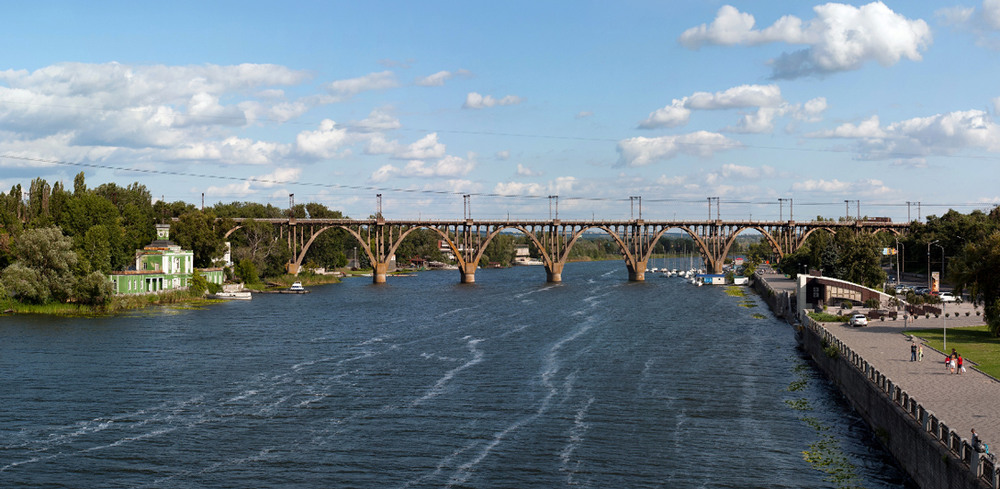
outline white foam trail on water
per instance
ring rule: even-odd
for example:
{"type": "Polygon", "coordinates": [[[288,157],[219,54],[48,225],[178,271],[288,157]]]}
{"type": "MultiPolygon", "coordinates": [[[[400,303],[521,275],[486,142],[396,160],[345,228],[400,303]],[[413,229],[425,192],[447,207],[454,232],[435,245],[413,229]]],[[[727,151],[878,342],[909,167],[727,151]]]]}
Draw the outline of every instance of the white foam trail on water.
{"type": "Polygon", "coordinates": [[[574,479],[582,463],[578,460],[574,462],[573,455],[576,450],[584,441],[585,435],[589,428],[589,424],[585,422],[587,412],[595,400],[595,397],[590,397],[587,401],[575,414],[573,427],[569,431],[567,444],[560,453],[560,471],[566,473],[566,481],[567,485],[574,486],[580,484],[574,479]]]}
{"type": "Polygon", "coordinates": [[[472,358],[465,363],[445,373],[444,376],[437,381],[434,386],[429,389],[425,395],[413,402],[411,406],[417,406],[430,399],[439,395],[443,392],[446,385],[454,376],[464,370],[482,362],[484,353],[476,347],[483,340],[474,338],[467,336],[461,339],[467,340],[467,347],[472,354],[472,358]]]}

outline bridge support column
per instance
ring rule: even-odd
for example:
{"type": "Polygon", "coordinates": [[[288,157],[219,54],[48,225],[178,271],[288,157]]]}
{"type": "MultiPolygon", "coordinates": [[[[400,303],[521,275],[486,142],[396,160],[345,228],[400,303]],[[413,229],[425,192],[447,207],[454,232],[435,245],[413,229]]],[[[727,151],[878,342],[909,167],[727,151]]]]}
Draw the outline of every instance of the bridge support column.
{"type": "Polygon", "coordinates": [[[386,283],[386,280],[388,268],[388,263],[374,263],[372,275],[373,279],[373,283],[378,284],[382,284],[386,283]]]}
{"type": "Polygon", "coordinates": [[[545,267],[547,278],[547,282],[554,283],[561,283],[561,274],[565,263],[559,262],[561,263],[555,263],[551,265],[545,265],[545,267]]]}
{"type": "Polygon", "coordinates": [[[286,264],[286,271],[288,274],[295,275],[297,276],[300,270],[300,266],[294,262],[290,262],[286,264]]]}
{"type": "Polygon", "coordinates": [[[641,261],[634,264],[627,264],[628,274],[629,281],[644,281],[644,276],[646,268],[648,261],[641,261]]]}
{"type": "Polygon", "coordinates": [[[460,264],[459,268],[461,275],[461,283],[475,283],[475,277],[476,263],[465,263],[464,264],[460,264]]]}

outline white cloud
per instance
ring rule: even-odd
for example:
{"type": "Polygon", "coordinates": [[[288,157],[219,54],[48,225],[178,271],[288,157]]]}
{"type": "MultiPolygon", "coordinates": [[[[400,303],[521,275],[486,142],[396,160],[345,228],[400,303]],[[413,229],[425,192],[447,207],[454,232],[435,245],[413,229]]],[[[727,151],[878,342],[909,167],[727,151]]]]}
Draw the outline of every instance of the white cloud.
{"type": "Polygon", "coordinates": [[[818,132],[807,134],[807,137],[826,138],[884,138],[888,135],[880,126],[879,116],[875,115],[857,124],[845,123],[832,130],[818,132]]]}
{"type": "MultiPolygon", "coordinates": [[[[214,197],[243,197],[254,194],[262,190],[297,182],[301,174],[301,168],[278,168],[272,173],[249,178],[244,181],[238,182],[223,186],[209,186],[205,191],[206,195],[214,197]]],[[[287,196],[287,191],[282,193],[287,196]]]]}
{"type": "Polygon", "coordinates": [[[324,119],[316,131],[303,131],[296,136],[296,148],[299,154],[312,158],[325,159],[341,157],[345,155],[341,150],[349,141],[347,129],[338,127],[334,120],[324,119]]]}
{"type": "Polygon", "coordinates": [[[580,111],[575,115],[575,119],[581,119],[588,118],[593,116],[593,112],[589,111],[580,111]]]}
{"type": "Polygon", "coordinates": [[[681,176],[667,177],[666,175],[662,175],[657,178],[656,182],[658,185],[671,187],[684,185],[686,181],[686,176],[681,176]]]}
{"type": "Polygon", "coordinates": [[[467,77],[472,75],[468,70],[461,69],[454,72],[446,71],[441,71],[425,77],[417,78],[414,82],[420,86],[443,86],[446,81],[456,76],[463,76],[467,77]]]}
{"type": "Polygon", "coordinates": [[[882,127],[876,115],[857,125],[844,124],[833,130],[814,133],[806,136],[818,138],[840,138],[857,139],[857,149],[862,159],[922,158],[931,155],[950,155],[968,149],[979,149],[991,152],[1000,152],[1000,128],[985,111],[971,110],[954,112],[905,120],[882,127]]]}
{"type": "Polygon", "coordinates": [[[719,171],[708,173],[705,180],[708,185],[716,185],[722,182],[731,182],[736,181],[743,182],[762,179],[773,176],[775,172],[774,168],[766,165],[759,167],[754,167],[731,164],[724,164],[719,171]]]}
{"type": "Polygon", "coordinates": [[[957,6],[944,8],[935,12],[936,16],[944,23],[955,27],[962,32],[969,32],[973,34],[978,44],[993,49],[1000,49],[1000,40],[995,36],[1000,29],[1000,0],[984,0],[979,8],[957,6]]]}
{"type": "Polygon", "coordinates": [[[892,189],[885,185],[881,180],[873,179],[863,179],[852,182],[843,182],[837,179],[829,180],[810,180],[802,182],[797,182],[792,185],[792,190],[813,193],[841,194],[858,195],[882,195],[892,193],[892,189]]]}
{"type": "Polygon", "coordinates": [[[536,171],[529,168],[521,164],[517,164],[517,175],[522,176],[540,176],[541,172],[536,171]]]}
{"type": "Polygon", "coordinates": [[[435,178],[464,176],[471,172],[477,164],[475,153],[469,153],[465,158],[450,155],[446,155],[431,165],[422,160],[412,160],[401,168],[391,165],[383,165],[371,175],[370,180],[374,182],[382,182],[398,176],[407,177],[435,178]]]}
{"type": "Polygon", "coordinates": [[[662,127],[677,127],[685,124],[689,121],[691,112],[685,105],[685,100],[674,99],[671,104],[662,108],[658,109],[650,114],[647,119],[639,123],[639,128],[648,129],[662,127]]]}
{"type": "Polygon", "coordinates": [[[678,41],[688,48],[697,49],[706,44],[719,45],[754,45],[776,42],[808,46],[802,50],[786,53],[771,61],[774,78],[794,78],[811,74],[820,74],[859,69],[865,62],[876,61],[883,66],[894,65],[904,58],[914,61],[922,60],[921,51],[926,49],[932,41],[929,25],[923,20],[910,20],[894,12],[881,2],[874,2],[860,7],[836,3],[829,3],[813,7],[816,18],[807,21],[788,15],[779,19],[772,25],[762,30],[755,29],[755,20],[753,16],[728,5],[721,7],[712,24],[693,27],[681,34],[678,41]]]}
{"type": "Polygon", "coordinates": [[[556,178],[556,179],[545,184],[517,182],[500,182],[495,185],[493,192],[501,195],[514,196],[530,195],[534,196],[567,194],[572,192],[578,183],[576,178],[571,176],[565,176],[556,178]]]}
{"type": "Polygon", "coordinates": [[[377,108],[372,110],[367,118],[352,124],[354,130],[381,131],[398,129],[402,126],[398,118],[389,113],[387,109],[379,109],[377,108]]]}
{"type": "Polygon", "coordinates": [[[463,108],[474,109],[480,109],[498,106],[515,105],[521,103],[523,99],[517,96],[512,95],[508,95],[498,100],[489,95],[485,95],[485,96],[475,92],[470,92],[467,96],[466,100],[463,105],[463,108]]]}
{"type": "Polygon", "coordinates": [[[441,158],[445,156],[446,146],[438,141],[436,133],[430,133],[419,140],[409,145],[400,152],[393,155],[394,158],[403,159],[422,159],[441,158]]]}
{"type": "Polygon", "coordinates": [[[327,90],[338,100],[346,99],[365,91],[383,90],[400,86],[393,71],[383,71],[355,78],[335,81],[330,83],[326,86],[327,90]]]}
{"type": "Polygon", "coordinates": [[[653,112],[637,126],[643,129],[681,126],[688,122],[693,110],[717,110],[736,109],[757,107],[758,111],[753,114],[745,114],[734,128],[728,128],[729,131],[758,133],[772,131],[775,117],[791,114],[799,118],[814,120],[827,106],[824,98],[811,99],[804,110],[800,104],[791,105],[783,100],[780,89],[777,85],[742,85],[718,92],[698,92],[680,99],[673,99],[671,104],[653,112]]]}
{"type": "Polygon", "coordinates": [[[686,154],[707,157],[711,156],[716,152],[736,148],[741,146],[740,142],[726,138],[721,134],[704,131],[700,131],[688,134],[663,136],[654,138],[637,137],[620,141],[617,148],[620,157],[617,166],[644,166],[657,161],[669,159],[682,154],[686,154]]]}
{"type": "Polygon", "coordinates": [[[510,151],[508,150],[502,150],[497,152],[496,153],[496,157],[498,160],[505,161],[509,159],[510,157],[510,151]]]}

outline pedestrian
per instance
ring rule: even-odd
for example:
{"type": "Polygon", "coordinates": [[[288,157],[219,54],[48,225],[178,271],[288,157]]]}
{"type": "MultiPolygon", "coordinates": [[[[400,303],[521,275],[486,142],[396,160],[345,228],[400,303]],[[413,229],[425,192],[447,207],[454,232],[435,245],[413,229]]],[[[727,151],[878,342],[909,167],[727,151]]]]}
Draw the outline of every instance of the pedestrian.
{"type": "Polygon", "coordinates": [[[917,360],[917,347],[916,343],[911,343],[911,357],[910,361],[912,362],[917,360]]]}
{"type": "Polygon", "coordinates": [[[944,362],[945,367],[951,371],[951,358],[950,356],[946,356],[944,362]]]}
{"type": "Polygon", "coordinates": [[[919,344],[918,347],[918,361],[922,361],[923,355],[923,349],[922,344],[919,344]]]}
{"type": "Polygon", "coordinates": [[[963,359],[961,355],[957,355],[957,366],[956,371],[959,375],[960,374],[965,371],[963,359]]]}
{"type": "Polygon", "coordinates": [[[973,449],[980,453],[987,452],[981,440],[978,436],[974,429],[971,430],[972,436],[972,445],[973,449]]]}
{"type": "Polygon", "coordinates": [[[950,356],[949,359],[949,369],[952,374],[954,374],[956,369],[957,363],[957,361],[956,356],[950,356]]]}

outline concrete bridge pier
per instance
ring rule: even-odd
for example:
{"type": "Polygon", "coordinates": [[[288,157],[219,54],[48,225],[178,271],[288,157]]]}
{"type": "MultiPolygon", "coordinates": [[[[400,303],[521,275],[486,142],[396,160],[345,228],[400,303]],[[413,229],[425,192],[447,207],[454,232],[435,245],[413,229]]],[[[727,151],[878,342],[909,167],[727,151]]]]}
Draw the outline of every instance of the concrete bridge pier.
{"type": "Polygon", "coordinates": [[[459,269],[461,274],[461,283],[475,283],[475,277],[476,263],[465,263],[460,265],[459,269]]]}
{"type": "Polygon", "coordinates": [[[546,263],[545,267],[547,278],[547,282],[552,283],[561,283],[561,273],[565,264],[560,262],[561,263],[555,263],[551,265],[547,264],[546,263]]]}
{"type": "Polygon", "coordinates": [[[288,274],[295,275],[297,276],[300,270],[300,266],[294,262],[290,262],[286,264],[286,271],[288,274]]]}
{"type": "Polygon", "coordinates": [[[640,261],[633,264],[627,264],[628,273],[628,277],[629,281],[644,281],[644,276],[646,268],[648,261],[640,261]]]}
{"type": "Polygon", "coordinates": [[[386,283],[386,279],[388,270],[388,263],[374,263],[372,275],[373,279],[373,283],[378,284],[382,284],[386,283]]]}

